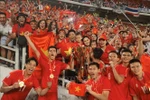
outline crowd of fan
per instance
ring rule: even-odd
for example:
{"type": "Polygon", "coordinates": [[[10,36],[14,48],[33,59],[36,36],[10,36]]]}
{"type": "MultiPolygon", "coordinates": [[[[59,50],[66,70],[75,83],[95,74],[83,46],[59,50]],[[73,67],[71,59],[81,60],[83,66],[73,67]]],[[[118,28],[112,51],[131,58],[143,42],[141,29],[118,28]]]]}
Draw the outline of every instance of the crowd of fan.
{"type": "MultiPolygon", "coordinates": [[[[75,69],[75,73],[77,76],[77,82],[84,82],[88,77],[86,70],[86,66],[91,62],[96,62],[100,64],[100,68],[105,70],[106,67],[111,65],[110,61],[114,60],[109,56],[109,52],[117,54],[119,61],[117,63],[127,64],[132,58],[136,58],[140,59],[141,55],[147,54],[149,58],[150,50],[150,27],[140,28],[137,24],[136,28],[126,24],[119,20],[118,19],[110,20],[106,18],[100,18],[99,16],[90,14],[77,14],[76,12],[65,9],[58,8],[55,6],[53,7],[48,4],[44,4],[39,1],[38,2],[28,1],[13,1],[5,2],[2,0],[0,0],[0,30],[1,38],[0,45],[6,45],[10,47],[14,47],[13,39],[17,37],[18,27],[21,35],[23,31],[24,32],[29,31],[34,35],[41,36],[41,38],[43,34],[51,34],[51,45],[55,45],[59,48],[58,44],[63,42],[67,44],[68,43],[72,43],[74,48],[72,53],[76,62],[74,67],[75,69]],[[130,55],[123,55],[123,52],[126,52],[130,55]],[[18,24],[23,25],[19,28],[18,24]]],[[[12,52],[1,47],[1,56],[12,60],[12,52]]],[[[68,63],[70,59],[63,55],[59,55],[58,59],[68,63]]],[[[5,64],[7,62],[1,61],[5,64]]],[[[127,67],[129,65],[123,65],[127,67]]],[[[61,52],[61,45],[60,50],[61,52]]]]}

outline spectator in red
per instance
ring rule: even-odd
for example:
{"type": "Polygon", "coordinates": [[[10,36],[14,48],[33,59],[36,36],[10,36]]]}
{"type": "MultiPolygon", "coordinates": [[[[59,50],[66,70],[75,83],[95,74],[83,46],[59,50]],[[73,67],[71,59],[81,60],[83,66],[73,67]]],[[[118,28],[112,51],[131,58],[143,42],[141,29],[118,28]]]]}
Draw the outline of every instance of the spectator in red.
{"type": "Polygon", "coordinates": [[[135,75],[131,80],[129,86],[130,84],[130,93],[132,97],[133,100],[149,100],[150,98],[150,92],[149,88],[150,84],[150,73],[148,72],[143,71],[142,68],[141,62],[137,59],[132,59],[131,61],[130,59],[129,65],[131,70],[134,74],[135,75]]]}
{"type": "Polygon", "coordinates": [[[9,18],[10,18],[10,14],[6,9],[6,4],[5,0],[0,0],[0,11],[4,13],[6,13],[6,17],[9,18]]]}
{"type": "Polygon", "coordinates": [[[15,38],[19,35],[24,35],[24,33],[28,31],[29,32],[30,32],[31,34],[32,30],[31,26],[27,23],[26,22],[27,15],[23,13],[19,13],[17,17],[17,21],[18,23],[13,26],[12,30],[12,34],[10,38],[10,39],[14,39],[15,38]]]}
{"type": "Polygon", "coordinates": [[[37,81],[36,76],[35,78],[32,74],[35,68],[38,64],[37,60],[34,58],[30,58],[26,61],[25,68],[24,70],[17,70],[10,72],[10,74],[6,77],[4,78],[2,87],[1,87],[0,91],[4,93],[1,99],[2,100],[25,100],[32,87],[34,87],[38,95],[42,95],[46,93],[49,89],[51,87],[51,83],[50,82],[48,83],[46,88],[42,90],[41,89],[39,86],[39,82],[37,81]]]}
{"type": "Polygon", "coordinates": [[[38,29],[36,31],[37,36],[38,35],[42,35],[47,34],[47,25],[46,20],[40,20],[37,25],[38,29]]]}
{"type": "Polygon", "coordinates": [[[124,88],[123,81],[125,80],[126,74],[126,68],[119,64],[120,60],[119,55],[116,51],[110,51],[109,56],[109,64],[111,64],[107,67],[106,68],[104,71],[105,71],[104,75],[108,75],[107,76],[111,83],[111,91],[109,96],[109,100],[117,100],[115,99],[122,100],[127,100],[125,96],[123,91],[122,90],[123,86],[124,88]]]}
{"type": "Polygon", "coordinates": [[[99,38],[99,43],[98,43],[100,48],[103,50],[103,54],[100,59],[106,64],[109,64],[108,55],[109,52],[113,50],[115,50],[111,45],[107,44],[107,38],[105,34],[102,34],[99,38]]]}
{"type": "Polygon", "coordinates": [[[32,20],[31,22],[30,20],[30,25],[32,29],[32,33],[35,34],[36,34],[37,25],[37,21],[36,20],[32,20]]]}
{"type": "MultiPolygon", "coordinates": [[[[29,35],[31,34],[27,32],[26,32],[25,36],[29,44],[35,53],[36,56],[42,69],[42,75],[41,88],[43,89],[48,86],[47,85],[46,83],[49,81],[52,82],[52,86],[51,87],[48,91],[44,96],[39,96],[38,100],[49,100],[47,99],[57,100],[57,89],[59,74],[60,74],[62,70],[66,69],[70,69],[70,66],[62,62],[55,60],[55,58],[57,54],[57,50],[55,46],[50,46],[48,49],[48,59],[37,46],[36,48],[35,45],[33,43],[30,39],[29,35]]],[[[74,66],[72,65],[73,63],[73,59],[69,62],[71,62],[71,66],[74,66]]]]}
{"type": "Polygon", "coordinates": [[[97,99],[102,100],[108,100],[109,95],[111,90],[111,85],[109,80],[104,76],[100,74],[101,70],[99,64],[95,62],[91,62],[93,63],[90,63],[87,69],[88,69],[88,72],[91,78],[92,79],[88,80],[85,84],[86,84],[86,89],[89,94],[88,95],[87,100],[93,100],[97,99]]]}

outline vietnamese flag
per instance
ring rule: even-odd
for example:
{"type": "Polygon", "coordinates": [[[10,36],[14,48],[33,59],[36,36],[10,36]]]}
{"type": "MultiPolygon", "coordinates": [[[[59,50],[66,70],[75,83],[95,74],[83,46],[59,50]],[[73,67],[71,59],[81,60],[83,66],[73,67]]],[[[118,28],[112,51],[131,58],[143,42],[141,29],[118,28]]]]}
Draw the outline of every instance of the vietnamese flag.
{"type": "Polygon", "coordinates": [[[150,70],[150,56],[147,54],[143,54],[140,59],[142,66],[142,67],[144,71],[149,72],[150,70]]]}
{"type": "Polygon", "coordinates": [[[86,87],[85,84],[78,84],[74,82],[71,82],[69,86],[69,90],[68,88],[69,92],[69,94],[72,94],[78,96],[84,96],[86,91],[86,87]]]}
{"type": "MultiPolygon", "coordinates": [[[[35,45],[38,50],[38,52],[39,50],[41,54],[45,56],[45,59],[47,55],[48,57],[48,51],[47,50],[49,46],[53,46],[54,45],[55,35],[54,37],[53,33],[41,32],[43,33],[39,32],[42,34],[38,35],[34,34],[33,35],[32,34],[30,38],[35,45]]],[[[38,65],[35,70],[33,74],[40,80],[41,78],[41,67],[38,65]]],[[[29,45],[29,57],[35,57],[36,58],[35,54],[29,45]]]]}

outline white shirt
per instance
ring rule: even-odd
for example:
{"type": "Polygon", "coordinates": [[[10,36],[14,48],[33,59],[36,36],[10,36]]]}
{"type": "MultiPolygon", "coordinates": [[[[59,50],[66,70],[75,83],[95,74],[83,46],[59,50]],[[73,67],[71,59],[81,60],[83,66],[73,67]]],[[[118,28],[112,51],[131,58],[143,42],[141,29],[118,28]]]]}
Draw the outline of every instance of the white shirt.
{"type": "Polygon", "coordinates": [[[7,36],[12,33],[12,27],[8,24],[10,23],[6,22],[5,25],[2,25],[0,22],[0,34],[4,36],[7,36]]]}

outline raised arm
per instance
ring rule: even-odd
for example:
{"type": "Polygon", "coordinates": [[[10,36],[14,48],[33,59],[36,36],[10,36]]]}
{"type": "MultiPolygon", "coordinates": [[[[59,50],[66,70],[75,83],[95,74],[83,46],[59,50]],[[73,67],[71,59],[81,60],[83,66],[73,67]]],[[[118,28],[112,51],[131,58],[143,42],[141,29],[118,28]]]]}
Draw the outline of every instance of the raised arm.
{"type": "Polygon", "coordinates": [[[32,49],[36,55],[39,60],[40,54],[40,53],[37,49],[34,44],[31,40],[29,36],[30,36],[31,33],[27,32],[25,32],[24,35],[32,49]]]}

